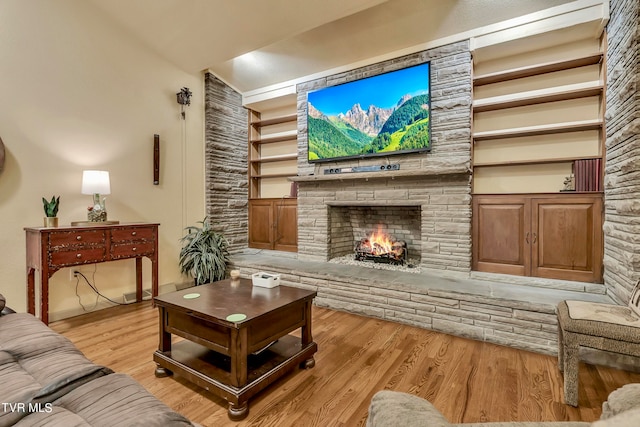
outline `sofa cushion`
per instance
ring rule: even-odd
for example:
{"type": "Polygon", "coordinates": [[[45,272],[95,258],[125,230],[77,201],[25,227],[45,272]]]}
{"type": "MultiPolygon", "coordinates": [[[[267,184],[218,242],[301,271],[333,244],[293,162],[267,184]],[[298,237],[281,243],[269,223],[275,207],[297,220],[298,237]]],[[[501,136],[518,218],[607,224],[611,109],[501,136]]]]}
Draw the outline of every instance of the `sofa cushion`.
{"type": "Polygon", "coordinates": [[[640,409],[633,409],[621,413],[613,417],[597,421],[592,424],[592,427],[636,427],[640,426],[640,409]]]}
{"type": "Polygon", "coordinates": [[[602,414],[601,419],[607,419],[626,411],[633,409],[640,408],[640,383],[634,383],[630,384],[627,384],[610,393],[607,399],[602,406],[602,414]]]}
{"type": "MultiPolygon", "coordinates": [[[[166,426],[177,427],[194,427],[190,421],[164,404],[151,394],[130,376],[116,373],[98,378],[86,383],[62,396],[52,403],[56,416],[65,417],[65,421],[72,424],[59,424],[60,426],[75,425],[79,426],[112,427],[138,426],[143,427],[162,427],[166,426]],[[62,410],[69,413],[64,416],[62,410]]],[[[41,426],[48,407],[42,406],[46,410],[31,414],[22,419],[16,426],[41,426]]],[[[48,419],[46,425],[50,426],[48,419]]]]}
{"type": "MultiPolygon", "coordinates": [[[[29,402],[42,402],[54,399],[83,383],[112,372],[107,368],[93,364],[67,339],[53,331],[32,315],[23,313],[17,313],[0,317],[0,385],[0,402],[8,404],[28,406],[29,402]]],[[[0,411],[0,425],[11,425],[28,413],[17,409],[9,411],[0,411]]]]}
{"type": "Polygon", "coordinates": [[[598,337],[606,337],[623,342],[640,343],[640,319],[629,307],[610,304],[581,301],[564,301],[558,304],[558,318],[563,330],[579,334],[598,337]]]}
{"type": "Polygon", "coordinates": [[[41,427],[45,426],[50,427],[92,427],[83,418],[63,408],[51,406],[46,406],[37,411],[28,414],[13,425],[15,426],[26,427],[28,426],[33,427],[41,427]]]}

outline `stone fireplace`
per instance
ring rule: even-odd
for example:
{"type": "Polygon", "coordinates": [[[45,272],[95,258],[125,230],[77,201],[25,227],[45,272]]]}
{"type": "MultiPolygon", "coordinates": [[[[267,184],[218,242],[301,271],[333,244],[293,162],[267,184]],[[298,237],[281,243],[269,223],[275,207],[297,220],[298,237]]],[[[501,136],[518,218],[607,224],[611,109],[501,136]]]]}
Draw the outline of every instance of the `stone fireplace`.
{"type": "Polygon", "coordinates": [[[368,236],[373,232],[381,232],[392,237],[397,241],[404,241],[407,245],[408,258],[419,262],[421,254],[421,205],[412,206],[400,205],[395,206],[383,205],[344,205],[332,201],[328,205],[328,213],[330,238],[329,251],[329,259],[353,254],[355,243],[368,236]]]}
{"type": "Polygon", "coordinates": [[[383,174],[366,178],[355,176],[342,179],[318,179],[314,177],[299,177],[298,213],[299,217],[298,258],[302,260],[327,261],[333,257],[343,255],[348,251],[352,253],[354,242],[381,222],[386,223],[390,232],[408,243],[410,257],[419,260],[420,266],[432,269],[468,272],[470,268],[471,251],[470,230],[471,202],[469,176],[463,172],[467,166],[450,164],[447,169],[442,164],[441,172],[428,171],[398,173],[392,178],[383,174]]]}
{"type": "Polygon", "coordinates": [[[353,251],[354,242],[380,224],[385,224],[396,238],[407,241],[410,258],[417,259],[421,267],[438,270],[469,272],[471,268],[471,196],[470,174],[471,146],[470,142],[471,122],[469,111],[471,103],[471,58],[468,40],[436,48],[340,74],[326,77],[298,85],[298,177],[294,178],[298,183],[298,257],[302,260],[327,261],[333,257],[353,251]],[[393,156],[393,163],[401,165],[399,170],[360,173],[324,174],[326,168],[361,166],[379,166],[387,161],[374,158],[329,163],[311,164],[307,162],[307,92],[316,89],[423,63],[431,60],[435,73],[431,76],[432,112],[431,132],[432,152],[393,156]]]}

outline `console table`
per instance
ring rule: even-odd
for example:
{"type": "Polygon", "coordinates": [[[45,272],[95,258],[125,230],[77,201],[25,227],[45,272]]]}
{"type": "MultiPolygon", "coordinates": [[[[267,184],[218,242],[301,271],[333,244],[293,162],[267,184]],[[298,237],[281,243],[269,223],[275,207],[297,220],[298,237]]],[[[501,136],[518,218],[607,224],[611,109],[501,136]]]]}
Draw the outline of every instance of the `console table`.
{"type": "Polygon", "coordinates": [[[41,274],[40,287],[40,317],[43,323],[48,324],[49,278],[61,268],[135,258],[136,266],[136,302],[142,301],[142,257],[150,258],[152,265],[152,298],[158,295],[158,223],[131,223],[129,224],[78,226],[65,226],[53,228],[25,228],[26,236],[27,296],[28,313],[36,315],[35,270],[39,270],[41,274]]]}

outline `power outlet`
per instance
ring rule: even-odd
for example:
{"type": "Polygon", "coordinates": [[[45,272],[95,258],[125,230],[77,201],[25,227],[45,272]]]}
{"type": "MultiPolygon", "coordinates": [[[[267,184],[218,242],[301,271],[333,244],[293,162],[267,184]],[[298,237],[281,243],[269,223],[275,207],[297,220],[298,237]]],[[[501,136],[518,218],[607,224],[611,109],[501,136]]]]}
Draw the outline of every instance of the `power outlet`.
{"type": "Polygon", "coordinates": [[[71,281],[75,281],[77,279],[76,274],[77,269],[70,268],[69,271],[69,280],[71,281]]]}

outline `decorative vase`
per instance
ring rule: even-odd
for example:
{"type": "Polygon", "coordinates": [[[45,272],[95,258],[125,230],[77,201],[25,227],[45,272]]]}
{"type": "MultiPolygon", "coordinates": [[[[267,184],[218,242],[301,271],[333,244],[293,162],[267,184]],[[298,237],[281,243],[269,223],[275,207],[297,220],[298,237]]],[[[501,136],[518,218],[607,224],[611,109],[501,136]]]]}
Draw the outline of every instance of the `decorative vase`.
{"type": "Polygon", "coordinates": [[[49,228],[54,227],[58,227],[58,217],[44,217],[44,227],[48,227],[49,228]]]}

